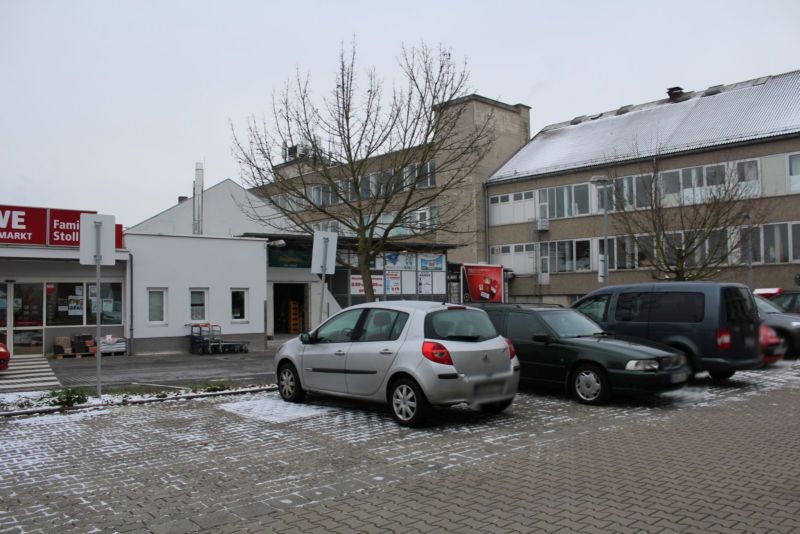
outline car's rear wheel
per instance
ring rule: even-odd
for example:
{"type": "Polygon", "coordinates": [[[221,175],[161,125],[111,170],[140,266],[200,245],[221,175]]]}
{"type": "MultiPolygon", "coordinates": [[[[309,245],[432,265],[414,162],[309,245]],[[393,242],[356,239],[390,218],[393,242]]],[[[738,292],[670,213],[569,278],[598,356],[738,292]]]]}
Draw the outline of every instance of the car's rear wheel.
{"type": "Polygon", "coordinates": [[[573,373],[571,379],[571,388],[572,392],[579,402],[591,405],[596,405],[605,404],[608,400],[611,394],[609,381],[606,374],[600,367],[590,364],[582,364],[577,367],[573,373]]]}
{"type": "Polygon", "coordinates": [[[389,398],[392,415],[396,422],[402,426],[415,427],[421,425],[427,416],[429,409],[429,404],[421,389],[415,381],[407,378],[401,378],[393,383],[390,390],[389,398]]]}
{"type": "Polygon", "coordinates": [[[279,366],[277,377],[278,389],[282,399],[288,402],[298,403],[303,401],[305,396],[305,390],[302,388],[296,368],[290,363],[284,363],[279,366]]]}
{"type": "Polygon", "coordinates": [[[727,371],[710,371],[709,373],[712,379],[719,380],[725,380],[731,378],[735,374],[735,370],[729,370],[727,371]]]}
{"type": "Polygon", "coordinates": [[[479,409],[482,411],[492,413],[499,413],[503,411],[509,407],[513,403],[513,398],[507,400],[489,403],[479,405],[479,409]]]}

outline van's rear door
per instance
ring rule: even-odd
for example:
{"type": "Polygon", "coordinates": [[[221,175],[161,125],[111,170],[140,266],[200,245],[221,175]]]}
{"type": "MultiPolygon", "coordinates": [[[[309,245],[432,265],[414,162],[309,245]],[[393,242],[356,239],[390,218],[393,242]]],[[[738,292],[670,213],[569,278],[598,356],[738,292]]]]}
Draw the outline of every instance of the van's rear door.
{"type": "Polygon", "coordinates": [[[721,318],[724,318],[717,336],[729,334],[730,340],[730,347],[726,352],[726,356],[732,360],[743,360],[757,358],[759,349],[758,341],[760,320],[755,302],[749,290],[742,286],[722,286],[721,318]]]}

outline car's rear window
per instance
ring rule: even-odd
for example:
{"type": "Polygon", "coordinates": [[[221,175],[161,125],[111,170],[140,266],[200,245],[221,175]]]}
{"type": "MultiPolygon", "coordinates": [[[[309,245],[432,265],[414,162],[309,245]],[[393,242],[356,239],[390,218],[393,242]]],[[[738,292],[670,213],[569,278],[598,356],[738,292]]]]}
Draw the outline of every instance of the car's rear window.
{"type": "Polygon", "coordinates": [[[724,287],[722,290],[726,318],[729,323],[746,323],[758,321],[758,313],[754,301],[749,292],[746,288],[736,287],[724,287]]]}
{"type": "Polygon", "coordinates": [[[425,338],[432,339],[478,342],[483,341],[497,337],[497,331],[486,313],[479,310],[463,308],[454,308],[430,313],[425,317],[425,338]]]}

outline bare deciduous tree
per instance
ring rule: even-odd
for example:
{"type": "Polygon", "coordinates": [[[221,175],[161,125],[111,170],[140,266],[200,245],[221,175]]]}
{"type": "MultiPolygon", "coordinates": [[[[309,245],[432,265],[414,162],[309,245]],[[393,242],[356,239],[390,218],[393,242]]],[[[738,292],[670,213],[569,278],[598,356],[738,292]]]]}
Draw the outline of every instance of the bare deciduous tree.
{"type": "Polygon", "coordinates": [[[607,194],[616,232],[625,235],[615,238],[623,241],[616,246],[617,264],[631,264],[636,260],[639,267],[648,267],[654,279],[684,280],[701,280],[713,278],[725,267],[746,262],[751,244],[749,229],[763,219],[763,213],[754,199],[761,195],[756,162],[720,163],[676,170],[664,169],[662,155],[656,154],[635,175],[621,176],[615,170],[609,173],[610,186],[599,191],[599,201],[607,194]]]}
{"type": "MultiPolygon", "coordinates": [[[[473,193],[465,180],[490,149],[494,140],[492,115],[481,120],[465,117],[468,76],[467,66],[456,61],[447,48],[432,49],[425,45],[403,49],[398,61],[402,80],[388,92],[373,68],[358,76],[355,47],[341,48],[333,89],[317,103],[308,78],[297,74],[274,99],[270,122],[250,119],[245,137],[234,134],[234,149],[240,164],[243,183],[298,229],[310,233],[321,224],[353,238],[357,265],[350,265],[344,257],[339,260],[346,267],[358,269],[363,278],[367,300],[374,300],[369,265],[390,244],[423,235],[430,241],[434,234],[458,233],[466,214],[461,203],[452,202],[456,196],[473,193]]],[[[278,228],[274,220],[262,222],[278,228]]]]}

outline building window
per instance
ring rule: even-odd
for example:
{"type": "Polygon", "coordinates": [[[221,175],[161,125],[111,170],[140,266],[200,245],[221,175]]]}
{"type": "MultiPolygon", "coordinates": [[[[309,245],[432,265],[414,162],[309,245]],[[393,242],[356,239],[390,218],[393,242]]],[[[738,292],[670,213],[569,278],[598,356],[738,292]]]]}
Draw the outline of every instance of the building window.
{"type": "Polygon", "coordinates": [[[148,290],[148,323],[157,324],[166,324],[166,311],[167,301],[166,296],[167,290],[163,288],[153,288],[148,290]]]}
{"type": "Polygon", "coordinates": [[[243,321],[248,319],[247,315],[248,289],[231,289],[231,319],[235,321],[243,321]]]}
{"type": "Polygon", "coordinates": [[[436,186],[435,165],[434,161],[428,161],[427,163],[423,164],[420,168],[419,178],[417,182],[417,188],[428,188],[436,186]]]}
{"type": "Polygon", "coordinates": [[[208,289],[190,289],[190,315],[191,321],[205,321],[207,316],[207,297],[208,289]]]}
{"type": "Polygon", "coordinates": [[[764,235],[764,263],[783,263],[789,261],[788,228],[788,224],[778,224],[764,225],[763,229],[764,235]]]}
{"type": "Polygon", "coordinates": [[[800,154],[789,155],[789,190],[792,192],[800,192],[800,154]]]}
{"type": "Polygon", "coordinates": [[[48,326],[84,325],[84,283],[46,283],[46,322],[48,326]]]}
{"type": "Polygon", "coordinates": [[[96,311],[99,303],[101,311],[101,324],[106,325],[118,325],[122,324],[122,283],[101,283],[101,292],[98,300],[95,289],[95,284],[87,284],[88,299],[87,304],[87,324],[96,324],[96,311]]]}
{"type": "Polygon", "coordinates": [[[573,190],[574,208],[575,215],[584,215],[589,214],[590,210],[589,199],[589,184],[580,184],[575,186],[573,190]]]}

